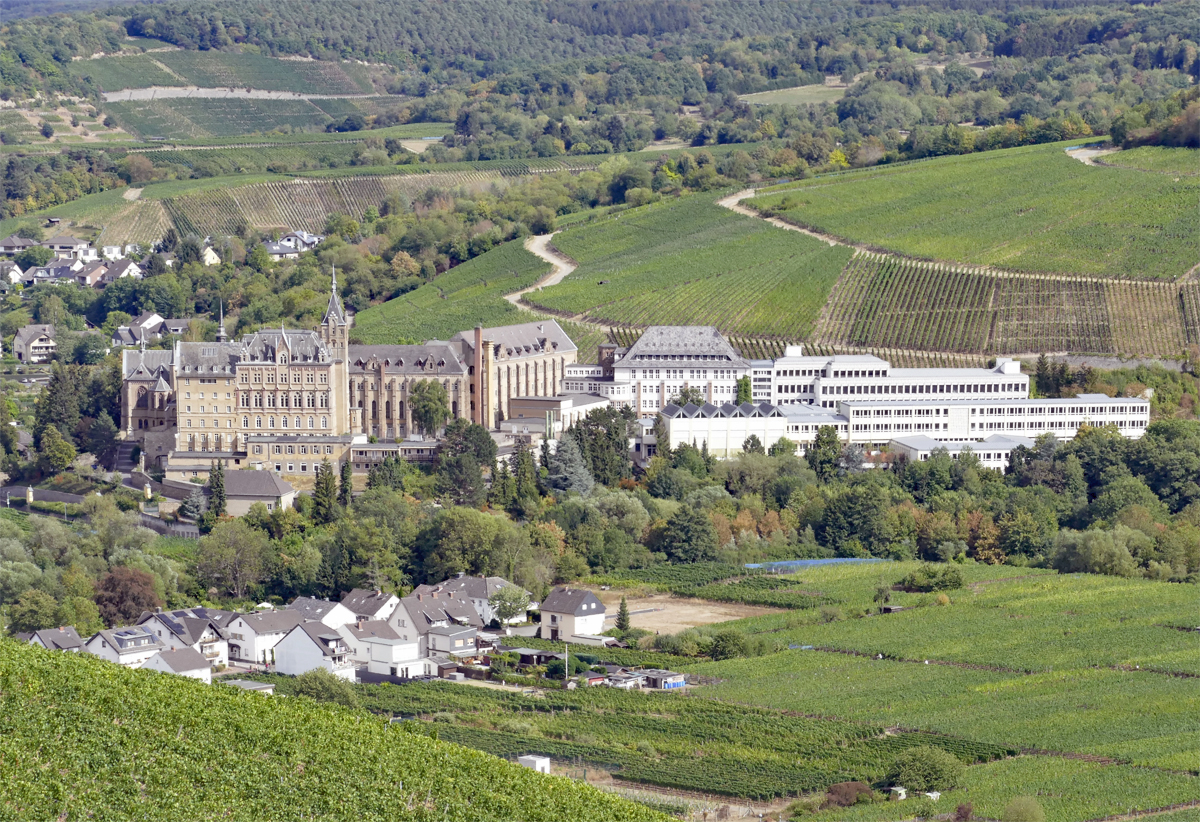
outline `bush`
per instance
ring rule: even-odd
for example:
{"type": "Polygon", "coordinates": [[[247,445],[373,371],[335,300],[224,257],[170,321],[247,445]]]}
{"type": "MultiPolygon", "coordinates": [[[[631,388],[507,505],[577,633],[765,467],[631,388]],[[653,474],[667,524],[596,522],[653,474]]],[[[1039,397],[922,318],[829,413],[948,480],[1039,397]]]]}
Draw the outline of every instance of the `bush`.
{"type": "Polygon", "coordinates": [[[332,702],[352,708],[358,707],[358,698],[351,683],[336,676],[327,669],[317,668],[298,676],[294,683],[292,694],[298,696],[308,696],[320,702],[332,702]]]}
{"type": "Polygon", "coordinates": [[[720,660],[748,656],[748,645],[746,636],[738,631],[726,630],[714,635],[711,650],[711,655],[714,660],[720,660]]]}
{"type": "Polygon", "coordinates": [[[955,565],[940,566],[929,563],[925,563],[897,583],[903,590],[911,592],[928,592],[960,589],[965,585],[961,570],[955,565]]]}
{"type": "Polygon", "coordinates": [[[969,822],[973,814],[973,804],[969,802],[958,805],[953,817],[954,822],[969,822]]]}
{"type": "Polygon", "coordinates": [[[889,776],[893,784],[918,792],[938,790],[943,791],[957,787],[963,776],[965,769],[964,763],[952,754],[932,746],[923,745],[911,748],[903,752],[895,759],[889,776]]]}
{"type": "Polygon", "coordinates": [[[827,790],[825,800],[821,805],[821,810],[837,807],[846,807],[856,804],[861,801],[869,801],[873,796],[873,791],[868,785],[857,781],[832,784],[827,790]]]}
{"type": "Polygon", "coordinates": [[[1007,804],[1001,816],[1002,822],[1045,822],[1045,813],[1039,802],[1033,797],[1016,797],[1007,804]]]}

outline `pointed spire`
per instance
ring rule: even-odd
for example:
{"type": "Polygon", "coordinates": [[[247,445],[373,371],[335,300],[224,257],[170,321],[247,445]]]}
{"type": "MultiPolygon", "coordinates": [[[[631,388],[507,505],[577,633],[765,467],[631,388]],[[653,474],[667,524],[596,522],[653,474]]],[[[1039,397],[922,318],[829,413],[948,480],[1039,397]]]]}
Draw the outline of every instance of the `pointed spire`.
{"type": "Polygon", "coordinates": [[[345,325],[347,320],[337,291],[336,272],[336,267],[331,267],[331,291],[326,313],[322,321],[323,325],[330,326],[345,325]]]}
{"type": "Polygon", "coordinates": [[[219,328],[217,334],[217,341],[222,343],[228,340],[224,322],[223,309],[223,300],[220,301],[220,313],[219,328]]]}

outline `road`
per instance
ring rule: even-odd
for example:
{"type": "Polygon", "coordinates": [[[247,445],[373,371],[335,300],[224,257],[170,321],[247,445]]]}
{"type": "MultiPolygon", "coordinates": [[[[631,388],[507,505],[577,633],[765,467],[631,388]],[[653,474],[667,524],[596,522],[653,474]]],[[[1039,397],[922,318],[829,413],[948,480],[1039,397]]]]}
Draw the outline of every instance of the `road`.
{"type": "Polygon", "coordinates": [[[524,244],[526,249],[552,265],[551,272],[531,286],[504,296],[505,299],[515,306],[524,310],[530,309],[520,302],[521,297],[530,292],[559,283],[577,268],[577,264],[572,260],[551,247],[550,242],[556,232],[544,235],[538,235],[528,238],[524,244]]]}

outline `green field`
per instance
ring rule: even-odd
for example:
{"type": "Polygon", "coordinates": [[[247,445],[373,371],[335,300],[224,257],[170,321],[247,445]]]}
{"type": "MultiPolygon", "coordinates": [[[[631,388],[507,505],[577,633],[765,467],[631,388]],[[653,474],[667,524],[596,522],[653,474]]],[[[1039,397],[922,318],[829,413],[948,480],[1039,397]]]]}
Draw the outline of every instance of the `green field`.
{"type": "Polygon", "coordinates": [[[845,87],[832,87],[814,84],[741,95],[739,99],[753,105],[817,105],[825,103],[835,102],[843,97],[846,91],[845,87]]]}
{"type": "Polygon", "coordinates": [[[1200,151],[1195,149],[1154,147],[1140,147],[1102,156],[1098,160],[1107,165],[1146,170],[1170,174],[1193,176],[1200,175],[1200,151]]]}
{"type": "Polygon", "coordinates": [[[285,60],[257,55],[212,51],[186,51],[180,50],[126,57],[108,57],[73,62],[70,70],[80,76],[90,76],[105,91],[128,89],[193,85],[204,88],[247,88],[315,94],[370,94],[373,89],[362,67],[355,64],[326,61],[285,60]]]}
{"type": "Polygon", "coordinates": [[[286,100],[227,98],[173,98],[160,100],[107,103],[106,108],[126,130],[143,138],[157,138],[202,139],[208,137],[225,137],[282,130],[322,129],[333,119],[310,101],[305,99],[286,100]]]}
{"type": "Polygon", "coordinates": [[[789,185],[748,202],[757,207],[774,209],[790,220],[852,241],[921,258],[994,266],[1011,270],[1119,277],[1176,279],[1200,260],[1200,230],[1193,211],[1200,193],[1200,178],[1179,178],[1125,169],[1088,166],[1064,154],[1064,143],[934,159],[893,168],[883,167],[789,185]]]}
{"type": "Polygon", "coordinates": [[[180,677],[124,668],[92,656],[47,652],[3,637],[0,646],[0,816],[15,820],[95,818],[142,819],[151,807],[155,817],[173,820],[417,819],[565,821],[666,819],[657,813],[570,780],[544,776],[485,755],[390,726],[366,714],[295,698],[272,698],[180,677]]]}
{"type": "Polygon", "coordinates": [[[415,290],[380,305],[369,308],[356,315],[354,334],[366,344],[384,344],[433,339],[447,339],[456,332],[473,328],[479,324],[489,327],[530,321],[535,317],[503,300],[503,295],[531,285],[551,270],[548,264],[524,249],[520,241],[512,241],[464,263],[415,290]]]}
{"type": "Polygon", "coordinates": [[[581,264],[564,282],[530,296],[534,304],[559,312],[585,315],[592,320],[631,325],[672,324],[713,324],[726,333],[777,335],[801,339],[811,331],[831,288],[851,255],[851,249],[835,248],[795,232],[787,232],[716,206],[712,194],[687,196],[620,213],[556,235],[554,245],[581,264]]]}

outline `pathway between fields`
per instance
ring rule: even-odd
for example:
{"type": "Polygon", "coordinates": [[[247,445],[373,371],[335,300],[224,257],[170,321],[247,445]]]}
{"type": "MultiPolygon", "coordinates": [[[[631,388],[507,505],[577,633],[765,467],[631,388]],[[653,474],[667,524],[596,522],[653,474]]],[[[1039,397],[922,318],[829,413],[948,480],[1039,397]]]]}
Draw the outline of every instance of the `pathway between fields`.
{"type": "Polygon", "coordinates": [[[1090,147],[1080,147],[1066,151],[1067,155],[1074,158],[1087,165],[1097,166],[1102,164],[1096,162],[1097,158],[1117,152],[1121,150],[1117,148],[1107,148],[1101,149],[1090,147]]]}
{"type": "Polygon", "coordinates": [[[717,201],[718,205],[742,215],[762,219],[777,227],[805,234],[825,242],[832,247],[840,245],[854,248],[864,251],[869,250],[864,246],[851,244],[830,235],[817,232],[794,225],[779,218],[765,218],[757,211],[748,207],[740,205],[741,201],[758,195],[755,189],[746,189],[728,196],[717,201]]]}
{"type": "Polygon", "coordinates": [[[505,299],[518,308],[528,311],[532,308],[521,303],[521,298],[526,294],[545,287],[557,284],[576,269],[578,264],[573,260],[552,247],[550,241],[556,232],[544,235],[536,235],[525,240],[524,247],[529,251],[552,265],[552,271],[531,286],[506,295],[505,299]]]}

